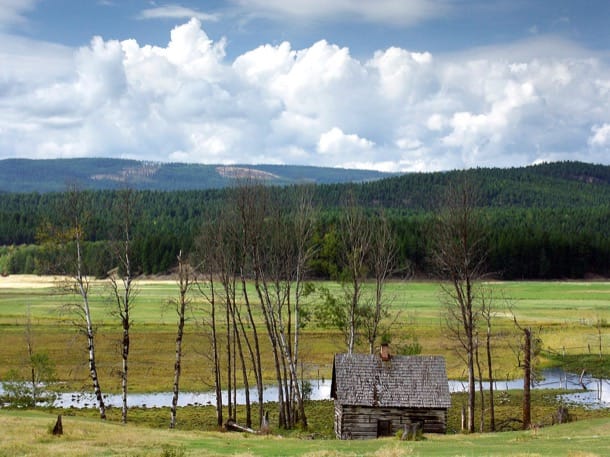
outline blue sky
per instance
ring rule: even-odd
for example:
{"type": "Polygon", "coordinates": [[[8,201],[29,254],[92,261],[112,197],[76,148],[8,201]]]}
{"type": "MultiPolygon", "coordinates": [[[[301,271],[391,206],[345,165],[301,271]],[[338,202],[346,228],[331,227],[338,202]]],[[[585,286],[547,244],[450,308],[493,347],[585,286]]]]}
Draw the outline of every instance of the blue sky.
{"type": "Polygon", "coordinates": [[[224,0],[171,2],[131,0],[0,0],[0,158],[116,157],[146,160],[210,163],[280,163],[365,168],[393,171],[427,171],[482,166],[520,166],[543,161],[574,160],[610,164],[610,2],[603,0],[224,0]]]}

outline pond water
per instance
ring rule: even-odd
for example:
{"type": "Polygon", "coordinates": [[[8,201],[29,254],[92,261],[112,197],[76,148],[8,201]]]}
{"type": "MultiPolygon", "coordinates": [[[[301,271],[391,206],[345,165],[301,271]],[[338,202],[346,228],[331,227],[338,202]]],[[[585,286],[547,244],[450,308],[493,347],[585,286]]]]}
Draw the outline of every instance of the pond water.
{"type": "MultiPolygon", "coordinates": [[[[128,406],[133,407],[170,407],[172,402],[172,392],[162,392],[160,393],[128,393],[128,406]]],[[[79,408],[96,407],[96,401],[93,394],[85,393],[63,393],[57,398],[55,405],[59,407],[74,407],[79,408]]],[[[212,390],[207,392],[180,392],[178,399],[178,406],[207,405],[215,404],[215,394],[212,390]]],[[[310,400],[330,400],[331,380],[315,380],[310,382],[312,387],[310,400]]],[[[278,395],[277,386],[270,385],[264,388],[264,401],[277,401],[278,395]]],[[[122,407],[122,395],[111,395],[104,395],[105,404],[115,407],[122,407]]],[[[245,389],[238,389],[236,395],[237,404],[246,404],[245,389]]],[[[258,398],[257,390],[253,387],[250,391],[250,401],[255,402],[258,398]]],[[[228,404],[227,392],[223,390],[223,404],[228,404]]]]}
{"type": "MultiPolygon", "coordinates": [[[[590,376],[583,376],[582,383],[579,375],[567,373],[560,369],[549,369],[542,372],[543,380],[534,384],[534,389],[554,389],[581,390],[576,393],[562,394],[561,398],[570,403],[584,404],[594,407],[610,407],[610,380],[594,378],[590,376]]],[[[128,406],[155,407],[167,407],[171,406],[172,393],[161,393],[143,394],[133,393],[128,396],[128,406]]],[[[61,395],[56,402],[57,407],[94,407],[96,403],[93,395],[65,393],[61,395]]],[[[196,405],[206,405],[215,403],[215,392],[181,392],[179,396],[179,406],[196,405]]],[[[315,400],[330,400],[331,380],[312,380],[311,385],[311,392],[310,399],[315,400]]],[[[523,389],[523,379],[496,381],[493,386],[497,390],[504,390],[523,389]]],[[[451,392],[467,391],[468,383],[463,381],[449,380],[449,387],[451,392]]],[[[267,386],[264,392],[265,401],[276,401],[278,393],[276,386],[267,386]]],[[[121,407],[121,395],[107,395],[105,403],[117,407],[121,407]]],[[[245,404],[245,390],[241,389],[237,391],[237,404],[245,404]]],[[[250,389],[250,401],[255,401],[258,397],[255,389],[250,389]]],[[[227,394],[223,391],[223,403],[227,404],[227,394]]],[[[488,382],[483,386],[488,389],[488,382]]]]}
{"type": "MultiPolygon", "coordinates": [[[[568,393],[559,395],[565,402],[603,408],[610,407],[610,379],[594,378],[589,375],[582,376],[571,373],[567,373],[561,369],[554,368],[541,371],[542,379],[534,384],[533,389],[554,389],[577,390],[580,392],[568,393]]],[[[511,390],[523,388],[523,379],[514,380],[498,381],[494,383],[494,390],[511,390]]],[[[451,392],[463,392],[467,391],[468,383],[463,381],[449,380],[449,387],[451,392]]],[[[488,391],[488,383],[484,383],[484,388],[488,391]]]]}
{"type": "MultiPolygon", "coordinates": [[[[585,375],[581,380],[579,375],[567,373],[560,369],[549,369],[542,372],[543,380],[534,384],[534,389],[557,389],[576,390],[580,392],[563,394],[559,395],[565,402],[603,408],[610,407],[610,380],[594,378],[585,375]]],[[[145,394],[139,393],[128,393],[128,407],[171,407],[172,392],[162,392],[145,394]]],[[[55,406],[66,408],[96,408],[96,401],[92,393],[61,393],[55,402],[55,406]]],[[[180,392],[178,406],[201,405],[211,405],[215,403],[215,392],[180,392]]],[[[315,400],[330,400],[331,380],[312,380],[310,399],[315,400]]],[[[494,385],[495,390],[504,390],[523,389],[523,380],[509,380],[503,381],[497,380],[494,385]]],[[[451,392],[467,391],[468,383],[464,381],[449,380],[449,387],[451,392]]],[[[105,395],[105,402],[107,406],[122,407],[122,395],[105,395]]],[[[267,386],[264,391],[265,401],[277,401],[277,386],[267,386]]],[[[237,393],[237,404],[245,404],[245,389],[240,389],[237,393]]],[[[256,401],[258,397],[255,389],[250,389],[250,401],[256,401]]],[[[223,391],[223,403],[227,404],[227,393],[223,391]]],[[[488,389],[488,383],[484,383],[484,388],[488,389]]],[[[0,383],[0,394],[3,388],[0,383]]]]}

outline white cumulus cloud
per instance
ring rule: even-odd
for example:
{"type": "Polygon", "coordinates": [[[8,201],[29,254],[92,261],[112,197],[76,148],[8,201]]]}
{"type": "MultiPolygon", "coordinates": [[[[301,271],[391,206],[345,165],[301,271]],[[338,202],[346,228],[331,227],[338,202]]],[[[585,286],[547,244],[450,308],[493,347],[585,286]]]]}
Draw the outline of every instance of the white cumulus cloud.
{"type": "Polygon", "coordinates": [[[355,154],[360,154],[369,151],[373,148],[374,143],[355,134],[346,134],[340,129],[335,127],[320,136],[317,149],[321,154],[342,155],[347,157],[351,157],[355,154]]]}
{"type": "MultiPolygon", "coordinates": [[[[151,45],[131,39],[119,41],[93,37],[88,45],[77,50],[3,34],[0,50],[0,157],[58,157],[91,156],[125,157],[148,160],[212,163],[292,163],[387,170],[420,171],[482,166],[522,165],[550,159],[569,159],[609,163],[610,127],[610,64],[601,56],[564,41],[537,38],[508,46],[439,55],[394,47],[356,58],[347,47],[321,40],[297,50],[287,41],[258,46],[230,60],[226,57],[230,39],[210,37],[196,17],[168,31],[169,41],[165,46],[151,45]]],[[[339,2],[345,8],[361,3],[339,2]]]]}
{"type": "Polygon", "coordinates": [[[591,146],[598,147],[610,147],[610,123],[606,123],[602,125],[596,125],[591,128],[593,134],[588,141],[591,146]]]}

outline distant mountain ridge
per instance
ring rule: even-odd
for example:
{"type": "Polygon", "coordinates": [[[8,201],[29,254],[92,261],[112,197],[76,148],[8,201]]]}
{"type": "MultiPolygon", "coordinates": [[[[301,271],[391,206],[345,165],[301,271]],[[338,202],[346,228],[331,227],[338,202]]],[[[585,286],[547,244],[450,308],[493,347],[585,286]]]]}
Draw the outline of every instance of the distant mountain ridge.
{"type": "Polygon", "coordinates": [[[0,160],[0,192],[16,193],[33,192],[60,192],[66,189],[68,184],[77,184],[81,189],[105,190],[129,187],[140,190],[159,190],[163,191],[184,190],[198,190],[228,187],[235,179],[247,177],[278,185],[309,183],[323,184],[373,181],[395,175],[376,171],[291,165],[213,165],[178,163],[167,163],[105,158],[76,158],[74,159],[8,159],[0,160]]]}

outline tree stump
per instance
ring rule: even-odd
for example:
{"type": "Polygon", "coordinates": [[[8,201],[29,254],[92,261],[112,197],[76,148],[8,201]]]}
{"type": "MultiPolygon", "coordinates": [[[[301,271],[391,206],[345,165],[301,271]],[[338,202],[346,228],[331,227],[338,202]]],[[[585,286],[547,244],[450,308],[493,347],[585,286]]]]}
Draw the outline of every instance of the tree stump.
{"type": "Polygon", "coordinates": [[[262,417],[260,432],[262,434],[267,435],[271,433],[271,428],[270,428],[268,412],[267,410],[262,417]]]}
{"type": "Polygon", "coordinates": [[[563,406],[559,406],[559,407],[554,417],[554,423],[559,424],[561,424],[571,422],[571,419],[570,414],[567,407],[563,406]]]}
{"type": "Polygon", "coordinates": [[[63,431],[62,418],[61,413],[58,417],[53,429],[52,434],[55,436],[59,436],[63,435],[63,431]]]}
{"type": "Polygon", "coordinates": [[[421,439],[423,431],[423,425],[421,422],[417,422],[411,423],[410,422],[403,425],[403,431],[400,439],[404,441],[417,441],[421,439]]]}

